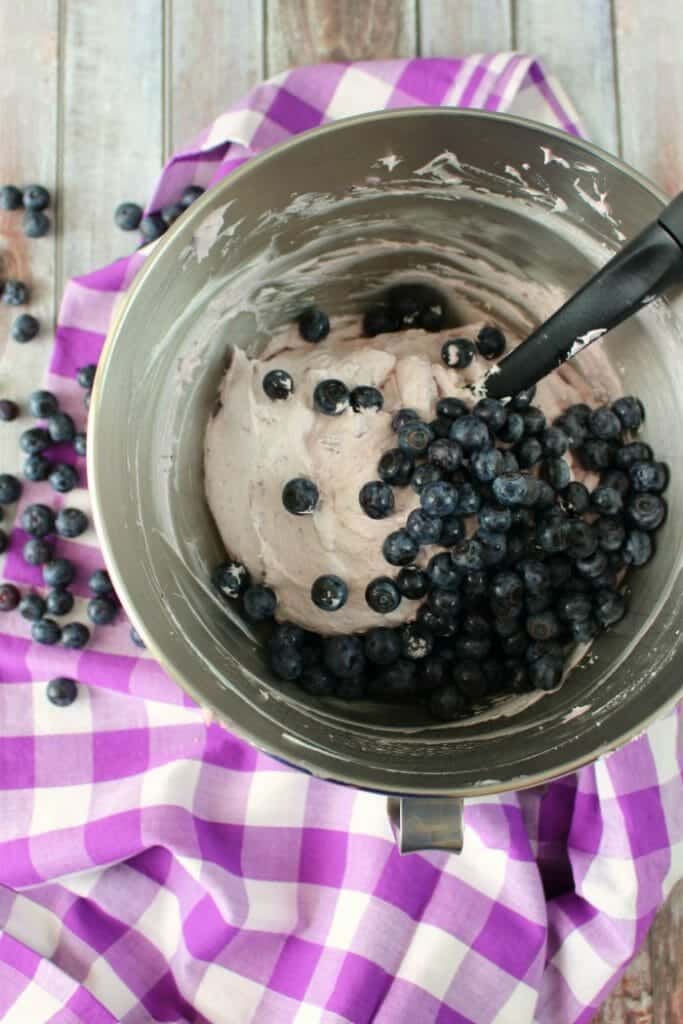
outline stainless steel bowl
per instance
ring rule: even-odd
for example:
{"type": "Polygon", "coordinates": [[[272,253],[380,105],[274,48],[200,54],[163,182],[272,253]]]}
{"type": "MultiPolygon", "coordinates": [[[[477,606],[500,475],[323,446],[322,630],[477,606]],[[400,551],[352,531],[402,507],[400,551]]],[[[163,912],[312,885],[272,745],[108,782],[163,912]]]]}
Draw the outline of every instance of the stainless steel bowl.
{"type": "MultiPolygon", "coordinates": [[[[518,118],[448,109],[416,109],[352,118],[297,137],[239,169],[200,200],[154,248],[113,325],[100,363],[90,412],[89,471],[97,529],[117,591],[135,626],[170,674],[224,724],[263,750],[321,777],[393,794],[468,796],[521,788],[560,776],[633,737],[681,696],[683,658],[680,633],[683,553],[683,488],[678,439],[683,436],[683,349],[680,299],[655,303],[601,343],[626,391],[640,394],[649,411],[644,437],[671,462],[670,513],[653,563],[632,577],[630,610],[621,625],[601,637],[559,690],[518,711],[461,725],[434,725],[398,710],[317,700],[274,682],[265,664],[259,638],[212,595],[206,580],[222,549],[203,497],[201,445],[203,431],[230,344],[247,345],[253,351],[313,296],[334,313],[357,311],[386,281],[409,271],[458,281],[464,308],[490,303],[502,318],[528,329],[533,319],[512,282],[531,281],[550,311],[618,247],[658,213],[666,198],[636,172],[593,146],[518,118]]],[[[588,352],[576,362],[591,373],[588,352]]]]}

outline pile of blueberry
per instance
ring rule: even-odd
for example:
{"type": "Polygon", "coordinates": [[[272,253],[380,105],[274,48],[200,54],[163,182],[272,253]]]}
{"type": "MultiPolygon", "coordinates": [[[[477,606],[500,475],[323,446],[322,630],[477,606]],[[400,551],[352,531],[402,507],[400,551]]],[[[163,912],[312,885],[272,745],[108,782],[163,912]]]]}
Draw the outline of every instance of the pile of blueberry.
{"type": "Polygon", "coordinates": [[[191,185],[185,188],[179,201],[143,216],[143,210],[140,205],[133,202],[123,202],[118,205],[114,213],[114,219],[116,226],[125,231],[140,230],[145,244],[161,237],[174,221],[178,219],[190,205],[204,193],[204,189],[197,185],[191,185]]]}
{"type": "MultiPolygon", "coordinates": [[[[424,423],[413,409],[399,409],[391,420],[397,443],[380,457],[376,477],[359,489],[359,505],[371,519],[384,519],[395,511],[394,489],[410,487],[420,499],[402,527],[389,533],[382,546],[388,573],[367,583],[366,603],[380,615],[394,611],[404,599],[419,603],[413,620],[398,628],[373,627],[363,635],[320,636],[291,623],[272,624],[269,643],[271,669],[280,679],[297,682],[307,693],[351,699],[425,700],[435,719],[449,720],[467,715],[494,695],[553,689],[561,683],[569,650],[622,620],[627,607],[621,581],[625,570],[644,566],[654,555],[654,535],[666,518],[667,465],[655,459],[650,446],[635,438],[645,415],[639,399],[627,396],[598,409],[575,403],[551,424],[534,402],[534,387],[504,403],[487,397],[469,403],[457,398],[441,398],[433,421],[424,423]],[[572,477],[568,455],[598,479],[592,490],[572,477]]],[[[252,584],[247,568],[232,560],[216,568],[212,583],[225,598],[241,599],[244,614],[253,622],[273,621],[277,596],[266,584],[252,584]]],[[[349,391],[340,380],[324,380],[316,386],[312,405],[321,414],[336,416],[383,406],[383,395],[371,386],[349,391]]],[[[457,337],[443,344],[442,360],[458,370],[470,364],[477,350],[488,360],[501,355],[507,343],[498,327],[484,327],[475,342],[457,337]]],[[[405,300],[407,321],[398,316],[401,289],[393,289],[386,304],[364,317],[365,335],[376,333],[383,313],[385,331],[419,324],[429,306],[415,311],[410,288],[405,300]]],[[[296,515],[314,514],[320,497],[315,482],[301,477],[288,481],[282,495],[285,510],[296,515]]],[[[334,614],[349,598],[345,581],[331,574],[312,581],[311,600],[319,607],[334,614]]],[[[300,333],[309,342],[319,343],[329,333],[329,319],[313,307],[299,318],[300,333]]],[[[274,368],[263,379],[264,392],[274,401],[287,399],[296,387],[289,373],[274,368]]]]}
{"type": "Polygon", "coordinates": [[[23,209],[23,230],[25,235],[30,238],[36,238],[43,237],[48,231],[50,227],[50,221],[46,211],[50,203],[50,193],[44,186],[34,184],[26,186],[22,189],[12,184],[0,186],[0,210],[7,211],[18,211],[23,209]]]}

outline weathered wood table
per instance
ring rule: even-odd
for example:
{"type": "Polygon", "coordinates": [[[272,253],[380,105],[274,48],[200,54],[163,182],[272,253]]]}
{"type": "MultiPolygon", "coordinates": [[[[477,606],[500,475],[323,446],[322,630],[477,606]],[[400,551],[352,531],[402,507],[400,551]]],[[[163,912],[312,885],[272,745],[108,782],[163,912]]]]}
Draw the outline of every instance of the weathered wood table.
{"type": "MultiPolygon", "coordinates": [[[[55,230],[49,238],[30,245],[19,235],[12,237],[13,275],[33,281],[35,312],[46,325],[54,320],[65,279],[129,251],[131,239],[113,227],[112,210],[121,199],[144,200],[167,154],[261,78],[295,64],[337,59],[422,55],[447,56],[498,49],[519,49],[542,56],[562,81],[579,110],[592,139],[623,157],[671,193],[683,188],[683,33],[681,0],[419,0],[105,0],[0,0],[0,179],[44,182],[57,197],[55,230]]],[[[644,947],[597,1020],[605,1024],[681,1024],[683,1020],[683,886],[679,886],[659,916],[644,947]]],[[[6,345],[9,316],[0,311],[0,344],[6,345]]]]}

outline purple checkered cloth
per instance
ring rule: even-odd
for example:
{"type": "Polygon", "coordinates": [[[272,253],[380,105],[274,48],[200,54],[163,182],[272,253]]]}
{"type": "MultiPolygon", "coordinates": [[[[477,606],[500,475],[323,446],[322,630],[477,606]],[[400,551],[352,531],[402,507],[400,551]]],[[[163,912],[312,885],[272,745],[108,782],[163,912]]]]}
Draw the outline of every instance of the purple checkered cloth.
{"type": "MultiPolygon", "coordinates": [[[[97,629],[86,651],[39,647],[28,640],[28,623],[11,612],[0,623],[0,1009],[4,1024],[92,1024],[166,1022],[293,1024],[468,1024],[588,1022],[642,941],[655,914],[683,869],[683,800],[680,708],[623,749],[547,787],[467,801],[465,853],[398,856],[380,797],[317,780],[270,759],[218,726],[205,724],[201,712],[151,659],[132,645],[125,621],[97,629]],[[77,702],[56,709],[45,698],[45,680],[56,675],[71,676],[80,682],[77,702]]],[[[174,201],[190,182],[208,186],[264,148],[326,121],[379,108],[442,104],[512,111],[578,133],[578,120],[567,98],[536,61],[519,54],[497,54],[457,60],[419,60],[327,65],[290,71],[263,84],[215,121],[193,145],[174,156],[161,175],[151,206],[174,201]]],[[[98,357],[112,312],[145,257],[142,252],[70,282],[64,297],[46,384],[79,422],[84,415],[74,371],[98,357]]],[[[83,620],[87,574],[103,564],[94,534],[86,533],[76,541],[59,540],[57,550],[77,563],[75,619],[83,620]]],[[[25,537],[16,529],[4,560],[4,578],[40,589],[40,575],[19,556],[25,537]]],[[[26,485],[20,505],[53,499],[43,483],[26,485]]],[[[69,495],[67,504],[89,507],[83,486],[69,495]]],[[[62,458],[76,463],[85,484],[84,461],[65,449],[62,458]]]]}

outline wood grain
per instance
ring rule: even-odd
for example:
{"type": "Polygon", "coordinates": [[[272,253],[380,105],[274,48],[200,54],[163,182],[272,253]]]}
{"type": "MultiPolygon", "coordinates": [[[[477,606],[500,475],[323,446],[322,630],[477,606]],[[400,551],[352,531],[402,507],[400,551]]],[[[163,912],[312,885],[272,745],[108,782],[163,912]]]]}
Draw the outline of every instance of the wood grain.
{"type": "Polygon", "coordinates": [[[679,192],[683,187],[683,74],[681,16],[681,0],[662,0],[648,5],[640,0],[614,0],[618,78],[624,158],[670,193],[679,192]]]}
{"type": "Polygon", "coordinates": [[[121,200],[145,201],[162,162],[162,9],[159,0],[118,0],[114,5],[106,0],[70,0],[64,6],[64,105],[62,109],[64,161],[63,213],[65,227],[58,287],[70,276],[101,265],[131,250],[131,236],[113,226],[113,211],[121,200]]]}
{"type": "Polygon", "coordinates": [[[195,6],[182,0],[166,0],[165,11],[166,40],[165,59],[166,124],[165,155],[189,140],[217,115],[243,95],[264,76],[263,9],[261,3],[244,0],[204,0],[200,18],[195,6]]]}
{"type": "Polygon", "coordinates": [[[653,985],[649,947],[646,940],[645,946],[632,962],[629,968],[594,1020],[593,1024],[666,1024],[653,1016],[653,985]]]}
{"type": "Polygon", "coordinates": [[[516,5],[515,32],[515,47],[543,59],[565,88],[578,110],[590,138],[612,152],[619,152],[619,140],[615,89],[610,0],[538,0],[524,0],[516,5]]]}
{"type": "Polygon", "coordinates": [[[683,881],[680,881],[674,889],[667,903],[658,914],[649,937],[649,943],[654,996],[653,1017],[653,1024],[681,1024],[683,1020],[683,881]]]}
{"type": "Polygon", "coordinates": [[[469,3],[455,3],[451,0],[419,0],[419,29],[420,53],[424,56],[447,56],[454,57],[480,52],[490,52],[498,50],[509,50],[512,46],[511,0],[481,0],[469,3]]]}
{"type": "Polygon", "coordinates": [[[416,0],[365,0],[351,3],[340,0],[266,0],[266,61],[268,74],[276,73],[291,66],[322,61],[376,59],[415,55],[417,42],[416,21],[416,0]]]}

